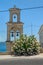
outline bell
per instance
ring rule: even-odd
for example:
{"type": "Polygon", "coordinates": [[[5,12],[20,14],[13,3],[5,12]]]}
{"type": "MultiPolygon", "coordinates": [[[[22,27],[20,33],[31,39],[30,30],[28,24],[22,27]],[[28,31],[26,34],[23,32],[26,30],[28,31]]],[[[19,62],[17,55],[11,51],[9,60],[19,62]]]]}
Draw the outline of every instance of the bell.
{"type": "Polygon", "coordinates": [[[16,16],[13,17],[16,18],[16,16]]]}
{"type": "Polygon", "coordinates": [[[19,36],[19,32],[17,32],[17,36],[19,36]]]}
{"type": "Polygon", "coordinates": [[[13,35],[14,37],[13,32],[10,32],[13,34],[11,35],[13,38],[13,35]]]}

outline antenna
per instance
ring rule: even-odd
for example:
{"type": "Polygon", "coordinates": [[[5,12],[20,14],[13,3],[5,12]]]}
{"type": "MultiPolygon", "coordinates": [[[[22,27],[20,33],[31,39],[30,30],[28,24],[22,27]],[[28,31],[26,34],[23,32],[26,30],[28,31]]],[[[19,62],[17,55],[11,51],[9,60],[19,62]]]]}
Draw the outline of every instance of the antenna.
{"type": "Polygon", "coordinates": [[[33,26],[31,21],[31,37],[33,34],[33,26]]]}

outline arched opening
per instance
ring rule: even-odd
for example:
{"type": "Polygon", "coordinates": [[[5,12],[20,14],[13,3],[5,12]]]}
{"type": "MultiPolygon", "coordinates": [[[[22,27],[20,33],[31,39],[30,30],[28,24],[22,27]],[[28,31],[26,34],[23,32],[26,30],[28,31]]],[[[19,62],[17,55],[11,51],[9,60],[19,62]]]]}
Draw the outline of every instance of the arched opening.
{"type": "Polygon", "coordinates": [[[19,39],[20,37],[20,33],[17,29],[16,34],[16,39],[19,39]]]}
{"type": "Polygon", "coordinates": [[[17,15],[15,13],[13,16],[13,22],[17,22],[17,15]]]}
{"type": "Polygon", "coordinates": [[[14,41],[14,31],[12,29],[10,32],[10,41],[14,41]]]}

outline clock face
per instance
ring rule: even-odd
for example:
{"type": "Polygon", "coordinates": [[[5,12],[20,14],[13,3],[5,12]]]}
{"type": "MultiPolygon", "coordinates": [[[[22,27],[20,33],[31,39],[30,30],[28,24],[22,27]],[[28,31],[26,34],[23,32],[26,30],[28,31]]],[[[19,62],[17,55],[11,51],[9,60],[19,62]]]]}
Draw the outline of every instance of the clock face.
{"type": "Polygon", "coordinates": [[[15,13],[13,16],[13,22],[17,22],[17,15],[15,13]]]}

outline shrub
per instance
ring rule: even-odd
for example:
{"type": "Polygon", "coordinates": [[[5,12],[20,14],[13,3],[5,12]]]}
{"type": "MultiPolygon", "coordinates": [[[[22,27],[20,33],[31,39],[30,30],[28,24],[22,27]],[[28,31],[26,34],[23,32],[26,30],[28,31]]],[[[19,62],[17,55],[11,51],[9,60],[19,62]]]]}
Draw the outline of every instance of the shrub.
{"type": "Polygon", "coordinates": [[[40,45],[37,41],[34,35],[28,37],[25,35],[21,35],[19,40],[18,38],[14,43],[13,48],[15,55],[30,55],[39,54],[40,52],[40,45]]]}

